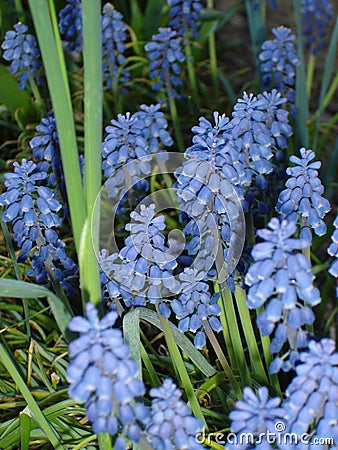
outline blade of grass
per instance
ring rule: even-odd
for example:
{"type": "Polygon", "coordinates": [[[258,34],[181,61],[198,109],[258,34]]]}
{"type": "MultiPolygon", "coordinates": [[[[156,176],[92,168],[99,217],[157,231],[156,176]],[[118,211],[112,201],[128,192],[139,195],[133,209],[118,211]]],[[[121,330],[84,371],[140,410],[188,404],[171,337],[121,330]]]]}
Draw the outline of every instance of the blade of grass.
{"type": "Polygon", "coordinates": [[[322,113],[327,105],[325,101],[325,95],[328,90],[330,78],[333,71],[336,60],[336,55],[338,43],[338,18],[337,18],[330,42],[325,63],[324,70],[320,92],[319,96],[318,109],[313,119],[316,120],[315,132],[313,142],[313,148],[316,148],[318,137],[319,129],[319,125],[322,113]]]}
{"type": "Polygon", "coordinates": [[[101,20],[101,0],[82,0],[83,24],[83,48],[84,70],[84,126],[85,168],[84,185],[87,215],[86,224],[83,231],[83,243],[79,257],[80,265],[80,277],[82,289],[85,293],[83,298],[94,303],[97,307],[101,307],[101,290],[97,257],[99,236],[98,231],[99,227],[92,227],[93,210],[101,185],[101,153],[102,131],[102,43],[101,20]]]}
{"type": "Polygon", "coordinates": [[[0,344],[0,358],[3,364],[13,379],[16,384],[22,395],[25,399],[28,405],[29,410],[32,416],[51,443],[56,450],[62,450],[63,448],[59,440],[59,437],[48,421],[46,419],[25,383],[20,374],[16,368],[14,363],[2,344],[0,344]]]}
{"type": "Polygon", "coordinates": [[[50,12],[47,0],[29,0],[29,5],[35,27],[41,53],[43,61],[56,120],[60,144],[61,153],[65,178],[72,225],[76,248],[79,250],[81,235],[86,215],[78,153],[71,99],[68,81],[65,77],[63,56],[59,53],[54,32],[58,31],[53,29],[50,12]]]}
{"type": "Polygon", "coordinates": [[[20,413],[20,425],[21,445],[20,450],[29,450],[30,437],[31,427],[31,415],[29,411],[28,411],[26,407],[25,410],[20,413]]]}
{"type": "Polygon", "coordinates": [[[140,309],[136,309],[129,312],[124,316],[123,321],[123,330],[124,338],[130,348],[131,357],[135,360],[139,368],[139,378],[142,379],[142,373],[141,350],[141,344],[139,328],[140,313],[140,309]]]}
{"type": "Polygon", "coordinates": [[[305,63],[303,52],[302,34],[301,13],[301,9],[300,0],[293,0],[297,29],[297,51],[301,62],[296,69],[296,97],[295,104],[297,108],[297,114],[295,120],[296,124],[295,131],[295,139],[297,147],[308,147],[309,140],[308,129],[306,124],[308,120],[309,116],[308,96],[306,86],[305,63]]]}
{"type": "Polygon", "coordinates": [[[260,68],[259,52],[260,54],[262,44],[266,39],[266,31],[264,14],[265,2],[263,1],[259,1],[253,7],[253,2],[247,0],[245,3],[250,35],[251,39],[251,43],[256,64],[257,79],[261,80],[259,66],[260,68]]]}
{"type": "Polygon", "coordinates": [[[50,307],[61,332],[66,337],[70,337],[71,335],[67,329],[67,325],[71,319],[73,315],[71,308],[68,302],[66,304],[66,299],[62,299],[62,300],[46,288],[30,283],[22,281],[9,279],[0,279],[0,296],[4,297],[19,298],[25,298],[29,292],[30,298],[47,298],[50,307]]]}

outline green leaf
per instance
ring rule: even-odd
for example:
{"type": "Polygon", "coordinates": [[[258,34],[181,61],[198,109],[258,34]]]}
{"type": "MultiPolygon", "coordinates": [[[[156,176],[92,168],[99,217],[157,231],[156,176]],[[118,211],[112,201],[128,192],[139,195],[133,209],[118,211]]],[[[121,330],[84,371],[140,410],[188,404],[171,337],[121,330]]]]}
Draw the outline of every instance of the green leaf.
{"type": "Polygon", "coordinates": [[[147,39],[153,35],[156,31],[158,27],[159,22],[163,7],[165,3],[164,0],[148,0],[145,11],[144,16],[144,26],[147,39]]]}
{"type": "Polygon", "coordinates": [[[130,348],[131,357],[135,360],[139,368],[139,378],[142,379],[142,372],[141,349],[141,344],[139,328],[140,313],[140,309],[138,308],[129,312],[124,316],[123,323],[123,330],[124,338],[130,348]]]}
{"type": "MultiPolygon", "coordinates": [[[[194,346],[186,336],[174,325],[170,322],[170,327],[175,339],[177,344],[187,355],[197,368],[203,372],[205,376],[209,377],[214,375],[217,372],[215,368],[208,363],[208,362],[198,350],[194,346]]],[[[155,312],[145,308],[139,308],[139,314],[140,318],[152,324],[163,331],[162,325],[158,316],[155,312]]]]}
{"type": "MultiPolygon", "coordinates": [[[[55,22],[55,12],[52,7],[49,9],[47,0],[29,0],[29,4],[36,32],[46,74],[57,126],[66,185],[72,226],[75,243],[77,250],[79,249],[82,231],[86,215],[86,207],[82,185],[82,178],[80,168],[70,90],[66,71],[66,67],[60,39],[59,31],[55,22]]],[[[50,5],[55,5],[51,0],[50,5]]]]}
{"type": "Polygon", "coordinates": [[[62,300],[46,288],[27,282],[2,278],[4,279],[0,279],[0,296],[4,297],[21,298],[47,298],[50,307],[60,330],[65,337],[70,337],[71,333],[67,330],[67,326],[73,315],[70,305],[66,299],[62,299],[62,300]]]}
{"type": "Polygon", "coordinates": [[[23,118],[31,122],[31,118],[35,119],[36,113],[32,103],[31,98],[27,91],[23,90],[19,90],[17,81],[11,76],[6,66],[0,64],[0,103],[4,104],[10,113],[14,114],[19,108],[22,112],[23,118]]]}
{"type": "Polygon", "coordinates": [[[42,412],[39,407],[27,386],[16,367],[14,362],[8,353],[5,348],[1,343],[0,348],[0,359],[2,363],[5,367],[13,379],[21,393],[27,402],[30,413],[34,421],[38,424],[40,428],[45,434],[55,449],[59,450],[64,449],[59,440],[59,437],[56,432],[52,427],[42,412]]]}
{"type": "Polygon", "coordinates": [[[27,407],[25,410],[20,413],[20,424],[21,446],[21,450],[29,450],[30,435],[31,429],[31,415],[27,407]]]}

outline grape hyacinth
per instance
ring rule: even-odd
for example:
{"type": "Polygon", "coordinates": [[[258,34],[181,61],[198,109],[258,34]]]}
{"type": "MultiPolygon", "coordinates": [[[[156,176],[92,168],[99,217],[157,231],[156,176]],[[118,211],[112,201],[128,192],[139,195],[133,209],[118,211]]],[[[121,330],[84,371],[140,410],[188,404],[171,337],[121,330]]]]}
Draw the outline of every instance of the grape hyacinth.
{"type": "Polygon", "coordinates": [[[235,147],[245,165],[247,178],[251,181],[252,175],[257,175],[256,180],[259,187],[259,179],[261,178],[263,184],[265,181],[263,175],[271,173],[274,168],[272,159],[274,154],[278,152],[282,152],[287,148],[288,138],[292,133],[292,129],[288,122],[288,112],[280,108],[286,101],[277,90],[273,89],[271,93],[265,92],[256,96],[245,92],[235,105],[232,115],[232,119],[227,126],[227,130],[230,146],[235,147]]]}
{"type": "MultiPolygon", "coordinates": [[[[333,223],[335,229],[333,232],[332,237],[331,235],[332,242],[327,251],[329,255],[335,258],[336,259],[332,262],[328,271],[333,277],[338,278],[338,216],[337,216],[333,223]]],[[[336,292],[337,298],[338,296],[338,287],[337,285],[336,292]]]]}
{"type": "MultiPolygon", "coordinates": [[[[308,344],[308,349],[300,353],[299,357],[299,361],[295,368],[296,375],[291,382],[286,391],[286,398],[283,404],[285,411],[285,418],[288,423],[288,427],[287,431],[301,436],[305,434],[311,435],[311,439],[314,443],[314,438],[333,438],[334,443],[338,443],[338,354],[335,350],[335,342],[331,339],[325,338],[319,341],[312,338],[308,344]],[[312,428],[315,423],[315,429],[312,428]]],[[[331,449],[337,448],[334,444],[331,449]]],[[[323,446],[317,448],[328,448],[323,446]]]]}
{"type": "Polygon", "coordinates": [[[123,21],[123,17],[121,13],[115,10],[112,4],[106,3],[103,8],[102,23],[102,49],[103,71],[103,83],[106,88],[112,88],[115,79],[119,76],[122,83],[129,81],[130,75],[129,71],[125,69],[120,70],[119,68],[125,65],[126,61],[124,54],[126,49],[127,27],[123,21]]]}
{"type": "Polygon", "coordinates": [[[127,176],[130,176],[130,185],[137,189],[148,190],[148,183],[145,177],[150,176],[152,156],[154,154],[158,162],[165,161],[167,157],[165,148],[172,145],[173,141],[167,129],[168,125],[163,113],[160,110],[161,104],[155,105],[141,105],[140,110],[134,114],[126,113],[126,115],[119,114],[117,120],[112,120],[111,125],[105,128],[108,134],[102,145],[102,156],[103,158],[102,167],[105,177],[110,179],[105,184],[111,198],[119,197],[121,200],[128,190],[127,176]]]}
{"type": "Polygon", "coordinates": [[[302,24],[303,44],[310,46],[311,53],[315,55],[320,49],[325,47],[325,40],[327,32],[334,16],[334,12],[331,3],[327,0],[301,0],[302,24]]]}
{"type": "Polygon", "coordinates": [[[205,278],[205,274],[197,273],[196,269],[186,268],[179,276],[180,280],[182,284],[181,288],[182,292],[178,298],[171,301],[170,306],[179,321],[178,327],[180,331],[185,332],[190,331],[195,334],[194,345],[198,348],[203,348],[206,344],[206,340],[204,328],[204,321],[207,321],[214,331],[219,332],[222,328],[221,322],[216,318],[221,314],[221,309],[217,302],[219,298],[219,294],[210,294],[208,284],[200,280],[205,278]]]}
{"type": "MultiPolygon", "coordinates": [[[[146,300],[156,303],[171,292],[177,292],[179,288],[179,283],[175,279],[172,271],[177,265],[176,259],[178,255],[171,253],[170,247],[166,245],[164,235],[160,232],[165,229],[165,216],[155,216],[155,205],[146,206],[142,203],[138,212],[134,211],[130,214],[131,222],[125,227],[130,233],[125,242],[125,247],[123,247],[119,254],[120,262],[118,261],[109,265],[106,275],[117,285],[127,306],[136,305],[145,305],[146,300]]],[[[163,303],[160,309],[164,316],[171,313],[163,303]]]]}
{"type": "Polygon", "coordinates": [[[178,94],[175,88],[183,84],[182,78],[180,76],[181,70],[180,63],[185,62],[185,57],[182,51],[182,41],[177,32],[168,27],[169,28],[159,28],[158,34],[152,36],[151,42],[147,43],[145,47],[150,64],[149,65],[149,78],[157,81],[151,85],[153,90],[159,90],[164,87],[166,90],[169,97],[178,97],[178,94]]]}
{"type": "Polygon", "coordinates": [[[178,34],[182,35],[186,34],[190,29],[196,39],[200,36],[197,30],[198,24],[203,7],[200,0],[167,0],[167,4],[170,6],[169,17],[169,27],[178,32],[178,34]]]}
{"type": "Polygon", "coordinates": [[[295,102],[295,93],[294,89],[296,73],[296,67],[300,64],[300,60],[296,52],[293,42],[295,38],[290,29],[281,25],[280,27],[272,29],[272,33],[277,37],[273,40],[267,40],[262,45],[262,51],[259,56],[259,57],[262,62],[260,69],[263,74],[263,84],[275,87],[281,94],[285,96],[291,105],[295,102]]]}
{"type": "Polygon", "coordinates": [[[66,48],[70,51],[82,52],[82,8],[80,0],[67,0],[67,5],[60,11],[59,16],[59,28],[60,32],[64,39],[66,48]]]}
{"type": "Polygon", "coordinates": [[[318,169],[322,166],[320,161],[311,162],[315,157],[315,153],[311,150],[300,148],[300,158],[294,155],[290,157],[290,161],[296,165],[293,167],[289,167],[286,172],[290,177],[285,184],[286,188],[280,193],[276,209],[282,217],[288,220],[297,222],[299,217],[301,219],[302,235],[311,240],[312,236],[309,227],[311,227],[316,235],[321,236],[325,234],[327,229],[326,225],[322,219],[330,209],[330,202],[322,196],[324,189],[318,174],[318,169]]]}
{"type": "Polygon", "coordinates": [[[196,439],[196,435],[203,430],[203,424],[201,420],[192,416],[189,407],[180,399],[182,394],[173,382],[169,379],[165,379],[161,387],[150,389],[150,395],[152,399],[150,417],[150,422],[146,430],[147,434],[147,438],[151,443],[153,449],[160,450],[168,450],[172,449],[183,450],[187,449],[192,450],[204,448],[196,439]]]}
{"type": "Polygon", "coordinates": [[[281,405],[281,400],[279,397],[269,398],[269,394],[268,390],[265,386],[259,388],[257,394],[249,387],[245,387],[243,391],[243,399],[236,402],[234,410],[230,413],[229,417],[232,421],[231,426],[232,433],[229,436],[229,442],[225,448],[228,449],[248,450],[253,448],[265,450],[269,450],[274,448],[269,441],[266,436],[268,432],[276,434],[276,424],[285,423],[285,411],[281,405]],[[234,432],[236,435],[236,440],[235,436],[231,436],[234,432]]]}
{"type": "Polygon", "coordinates": [[[187,242],[187,249],[190,256],[198,253],[199,262],[195,267],[208,273],[215,260],[219,245],[223,247],[224,261],[217,259],[218,271],[224,262],[224,272],[222,276],[228,277],[233,271],[235,262],[240,254],[241,248],[239,244],[243,229],[242,211],[244,196],[243,186],[247,183],[243,164],[236,149],[226,145],[227,139],[225,132],[229,119],[215,111],[214,116],[215,126],[203,117],[200,118],[199,125],[192,128],[194,134],[193,145],[186,150],[185,155],[186,161],[175,172],[176,181],[175,186],[181,210],[185,212],[188,222],[184,230],[185,235],[192,238],[187,242]]]}
{"type": "Polygon", "coordinates": [[[84,402],[88,417],[95,433],[108,433],[113,436],[121,435],[115,440],[114,448],[119,450],[126,449],[125,436],[134,442],[138,442],[141,436],[141,424],[148,417],[148,410],[142,403],[135,401],[145,393],[143,382],[137,378],[139,370],[137,364],[130,356],[130,349],[123,339],[121,330],[114,328],[118,315],[115,311],[109,311],[100,321],[95,306],[87,302],[86,307],[87,319],[78,315],[70,321],[68,328],[72,331],[80,333],[79,337],[70,343],[69,350],[71,361],[67,369],[67,378],[70,384],[69,391],[69,396],[79,402],[84,402]]]}
{"type": "Polygon", "coordinates": [[[58,134],[57,130],[55,117],[53,113],[49,112],[46,118],[42,118],[40,124],[35,128],[40,134],[32,138],[29,144],[32,149],[34,159],[38,161],[37,166],[39,170],[43,170],[49,174],[48,183],[51,186],[55,186],[59,183],[60,184],[63,177],[58,134]]]}
{"type": "Polygon", "coordinates": [[[77,274],[78,268],[71,258],[67,257],[64,249],[65,245],[58,237],[55,229],[61,225],[59,214],[62,206],[56,198],[55,193],[46,186],[41,185],[47,178],[47,173],[39,170],[34,162],[23,159],[21,164],[14,162],[14,173],[5,174],[5,184],[7,191],[0,196],[0,205],[5,206],[2,218],[5,222],[12,222],[14,238],[21,251],[17,261],[22,262],[26,261],[32,249],[36,247],[31,260],[32,268],[26,273],[30,276],[35,276],[38,282],[43,282],[49,279],[53,282],[58,282],[69,293],[74,292],[72,280],[77,274]]]}
{"type": "Polygon", "coordinates": [[[296,231],[296,222],[272,218],[268,225],[268,229],[258,230],[257,234],[264,242],[257,243],[253,248],[252,255],[255,262],[249,269],[245,281],[249,289],[247,295],[247,307],[257,309],[265,304],[265,309],[260,313],[257,319],[257,325],[263,335],[271,335],[274,331],[274,336],[270,344],[270,353],[275,354],[280,352],[287,340],[291,349],[290,361],[284,361],[279,357],[275,359],[270,367],[270,371],[277,372],[281,369],[290,370],[296,356],[297,349],[306,346],[306,334],[302,327],[314,323],[314,314],[311,308],[321,302],[319,290],[313,286],[314,276],[311,269],[311,264],[309,260],[304,254],[296,251],[309,247],[310,242],[303,238],[292,238],[296,231]]]}
{"type": "Polygon", "coordinates": [[[4,51],[3,56],[4,60],[11,61],[10,73],[14,74],[18,73],[19,89],[24,89],[28,80],[30,79],[34,81],[38,84],[42,84],[42,80],[39,74],[41,67],[39,60],[40,55],[35,36],[28,34],[27,35],[28,27],[24,24],[20,22],[14,25],[14,30],[8,31],[6,32],[5,39],[1,46],[4,51]]]}

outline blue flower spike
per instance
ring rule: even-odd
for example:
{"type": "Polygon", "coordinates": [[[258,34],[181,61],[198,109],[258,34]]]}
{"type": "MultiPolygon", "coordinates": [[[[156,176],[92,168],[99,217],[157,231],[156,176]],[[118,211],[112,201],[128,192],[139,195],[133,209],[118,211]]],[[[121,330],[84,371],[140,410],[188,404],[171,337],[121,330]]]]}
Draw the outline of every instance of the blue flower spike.
{"type": "Polygon", "coordinates": [[[69,350],[71,361],[67,369],[67,377],[70,384],[69,391],[70,397],[79,402],[84,402],[88,417],[95,433],[108,433],[113,436],[120,435],[115,448],[127,448],[122,446],[127,436],[132,442],[138,442],[141,436],[141,423],[148,418],[148,410],[141,402],[137,402],[138,397],[142,397],[145,391],[143,382],[137,378],[139,370],[136,363],[130,356],[129,346],[124,342],[121,330],[114,328],[118,315],[115,311],[107,312],[100,321],[95,305],[87,302],[86,307],[87,318],[76,316],[70,322],[68,328],[72,331],[79,333],[79,337],[70,343],[69,350]]]}
{"type": "Polygon", "coordinates": [[[311,239],[311,233],[309,229],[311,227],[316,235],[321,236],[325,234],[327,229],[326,225],[323,219],[327,212],[331,209],[329,201],[321,196],[324,192],[324,188],[319,177],[318,170],[321,166],[321,161],[313,161],[315,154],[312,150],[300,148],[300,158],[294,155],[290,157],[290,162],[294,163],[295,167],[289,167],[286,172],[289,177],[285,184],[286,188],[280,193],[276,209],[282,217],[290,221],[297,221],[300,219],[302,230],[302,235],[306,235],[307,239],[311,239]]]}
{"type": "Polygon", "coordinates": [[[27,33],[29,27],[20,22],[14,25],[14,30],[6,32],[4,40],[1,47],[4,51],[3,56],[4,60],[11,61],[10,73],[14,74],[18,73],[19,89],[25,89],[27,81],[31,78],[39,84],[42,84],[42,80],[39,74],[41,67],[41,65],[39,61],[40,55],[35,36],[27,33]]]}

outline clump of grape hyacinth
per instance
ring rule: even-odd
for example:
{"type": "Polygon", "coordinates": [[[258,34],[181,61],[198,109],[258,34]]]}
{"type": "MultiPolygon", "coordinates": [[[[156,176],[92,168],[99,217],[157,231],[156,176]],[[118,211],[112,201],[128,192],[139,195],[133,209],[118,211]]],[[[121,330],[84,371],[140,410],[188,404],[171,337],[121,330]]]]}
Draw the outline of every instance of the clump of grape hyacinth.
{"type": "MultiPolygon", "coordinates": [[[[332,241],[332,242],[328,249],[328,254],[336,259],[332,262],[328,271],[333,277],[338,278],[338,216],[337,216],[333,223],[333,224],[335,228],[331,237],[332,241]]],[[[338,287],[337,285],[336,292],[337,298],[338,296],[338,287]]]]}
{"type": "Polygon", "coordinates": [[[37,84],[42,84],[42,80],[39,74],[41,67],[41,65],[39,61],[40,55],[35,36],[28,34],[27,35],[28,27],[24,24],[20,22],[14,25],[14,30],[8,31],[6,32],[5,39],[1,46],[4,51],[3,58],[8,61],[11,61],[10,72],[12,74],[18,73],[19,89],[24,89],[27,81],[31,80],[37,82],[37,84]]]}
{"type": "Polygon", "coordinates": [[[321,301],[319,291],[313,284],[314,276],[312,272],[310,260],[300,251],[310,246],[310,241],[298,238],[293,238],[296,232],[296,222],[272,218],[267,229],[257,230],[257,236],[264,240],[253,247],[252,256],[255,262],[249,269],[244,281],[249,287],[247,295],[247,306],[252,309],[257,309],[264,305],[265,309],[258,316],[257,323],[262,335],[271,335],[274,331],[274,336],[270,344],[270,352],[275,355],[282,351],[284,343],[288,342],[291,352],[289,361],[278,357],[274,360],[270,368],[271,372],[277,372],[281,369],[290,370],[297,356],[297,349],[306,346],[306,333],[303,327],[314,322],[314,314],[310,307],[317,305],[321,301]]]}
{"type": "Polygon", "coordinates": [[[62,224],[59,214],[62,207],[54,192],[46,186],[41,185],[47,178],[47,173],[39,170],[34,162],[23,159],[21,164],[14,162],[14,173],[5,174],[5,184],[7,191],[0,196],[0,205],[5,206],[2,219],[13,224],[14,239],[21,251],[17,261],[26,262],[31,250],[35,249],[31,259],[32,269],[28,270],[27,275],[36,277],[38,282],[43,282],[49,279],[54,283],[60,283],[65,290],[70,293],[74,292],[72,280],[79,269],[72,259],[67,257],[65,250],[65,245],[59,238],[55,230],[62,224]]]}
{"type": "Polygon", "coordinates": [[[285,424],[285,411],[281,404],[281,400],[279,397],[269,398],[269,394],[268,390],[265,386],[259,388],[257,394],[249,387],[245,387],[243,391],[243,399],[236,402],[234,410],[230,413],[229,417],[232,421],[231,426],[231,431],[237,435],[235,440],[235,436],[231,436],[228,443],[225,448],[228,449],[248,450],[253,448],[265,450],[269,450],[274,448],[266,437],[268,432],[275,434],[279,423],[285,424]]]}
{"type": "Polygon", "coordinates": [[[309,227],[313,229],[316,235],[321,236],[325,234],[327,229],[326,225],[322,219],[330,209],[330,202],[321,195],[324,193],[324,188],[319,177],[318,170],[321,166],[321,161],[310,162],[315,158],[315,153],[311,150],[300,148],[300,158],[294,155],[290,156],[290,161],[296,165],[293,167],[289,167],[286,172],[290,177],[285,184],[286,188],[280,194],[276,208],[280,215],[287,220],[297,222],[300,218],[302,230],[302,236],[306,236],[310,241],[312,237],[309,227]]]}
{"type": "Polygon", "coordinates": [[[206,344],[206,340],[204,328],[204,321],[208,322],[211,327],[214,331],[219,332],[222,328],[221,323],[217,317],[221,314],[221,309],[217,302],[220,295],[216,293],[211,295],[209,291],[209,287],[207,283],[201,280],[205,279],[205,273],[204,275],[191,268],[185,268],[183,272],[179,275],[180,280],[182,284],[181,289],[182,292],[179,297],[170,302],[171,307],[179,321],[178,327],[180,331],[185,332],[190,331],[195,334],[194,345],[198,348],[203,348],[206,344]]]}
{"type": "Polygon", "coordinates": [[[182,40],[176,31],[168,27],[166,28],[159,28],[158,34],[152,36],[151,41],[144,46],[147,53],[147,57],[150,61],[149,68],[149,78],[156,81],[151,86],[153,90],[160,90],[164,87],[168,96],[178,97],[178,94],[175,88],[182,85],[181,70],[180,63],[185,62],[185,57],[182,51],[182,40]]]}
{"type": "Polygon", "coordinates": [[[192,416],[190,408],[180,399],[182,394],[173,382],[169,379],[165,379],[161,387],[150,389],[150,396],[152,397],[150,417],[150,422],[146,430],[147,434],[147,439],[152,443],[152,448],[160,450],[161,449],[165,450],[174,449],[183,450],[187,449],[192,450],[202,449],[203,446],[196,439],[196,435],[203,430],[203,425],[201,420],[192,416]]]}
{"type": "Polygon", "coordinates": [[[67,5],[60,11],[59,16],[59,29],[62,36],[65,42],[66,48],[70,51],[82,52],[82,8],[80,0],[67,0],[67,5]]]}
{"type": "Polygon", "coordinates": [[[124,83],[128,81],[130,77],[130,73],[125,69],[118,69],[125,65],[126,59],[124,55],[126,48],[127,28],[123,20],[122,14],[115,9],[112,4],[106,3],[103,8],[102,23],[102,50],[103,72],[103,83],[106,88],[112,88],[114,81],[119,75],[121,83],[124,83]]]}
{"type": "Polygon", "coordinates": [[[115,311],[109,311],[100,321],[95,306],[90,303],[86,303],[86,318],[79,316],[73,317],[68,326],[69,330],[79,333],[79,337],[71,342],[69,346],[69,352],[71,360],[67,370],[67,378],[70,384],[69,391],[70,397],[79,402],[85,402],[86,412],[95,433],[108,433],[113,436],[119,435],[115,441],[114,448],[121,450],[126,448],[125,436],[134,442],[138,442],[141,436],[141,423],[147,419],[148,410],[141,402],[137,402],[137,398],[143,395],[145,391],[143,382],[137,378],[139,370],[137,364],[130,356],[130,349],[124,341],[121,330],[114,328],[118,315],[115,311]]]}
{"type": "Polygon", "coordinates": [[[304,45],[309,45],[312,54],[316,54],[320,49],[325,47],[325,40],[327,32],[334,16],[332,5],[328,0],[301,0],[302,24],[303,41],[304,45]]]}
{"type": "Polygon", "coordinates": [[[179,34],[183,35],[191,30],[195,38],[199,37],[198,30],[198,24],[203,7],[200,0],[167,0],[167,4],[170,6],[169,17],[169,26],[179,34]]]}
{"type": "MultiPolygon", "coordinates": [[[[291,382],[286,391],[286,398],[283,404],[285,411],[285,418],[288,424],[288,432],[297,434],[299,436],[306,434],[311,435],[311,442],[316,438],[333,438],[334,443],[338,443],[338,354],[335,350],[335,342],[331,339],[324,338],[319,341],[312,339],[309,341],[307,350],[300,353],[299,357],[299,361],[295,368],[296,375],[291,382]]],[[[337,447],[333,444],[331,448],[332,449],[337,447]]]]}
{"type": "Polygon", "coordinates": [[[295,40],[295,36],[289,28],[282,26],[272,29],[272,33],[277,37],[273,40],[267,40],[262,45],[262,51],[259,56],[260,60],[262,61],[260,69],[263,74],[263,83],[268,86],[275,87],[281,94],[287,98],[288,102],[292,105],[295,101],[295,93],[294,89],[296,74],[296,67],[300,64],[300,60],[296,52],[293,42],[295,40]]]}

